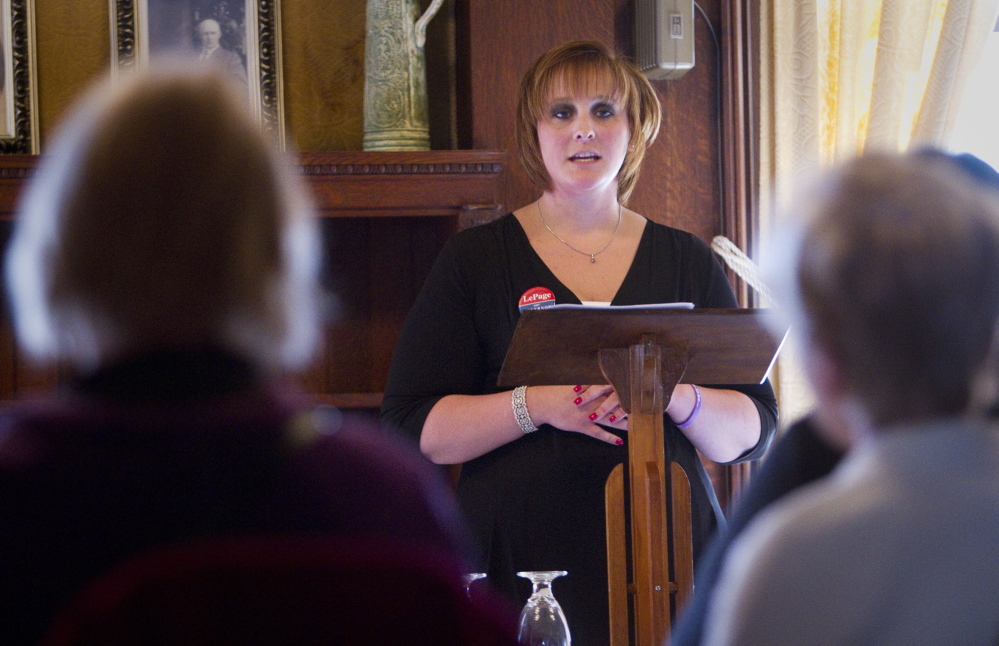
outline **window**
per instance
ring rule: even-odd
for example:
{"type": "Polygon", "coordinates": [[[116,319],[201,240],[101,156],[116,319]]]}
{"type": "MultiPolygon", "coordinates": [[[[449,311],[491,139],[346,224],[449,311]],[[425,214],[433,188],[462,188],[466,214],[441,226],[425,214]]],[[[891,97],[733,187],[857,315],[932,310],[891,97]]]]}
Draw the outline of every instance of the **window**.
{"type": "Polygon", "coordinates": [[[999,31],[994,30],[988,37],[982,57],[976,70],[969,76],[955,126],[951,136],[949,148],[952,152],[969,152],[999,170],[999,31]]]}

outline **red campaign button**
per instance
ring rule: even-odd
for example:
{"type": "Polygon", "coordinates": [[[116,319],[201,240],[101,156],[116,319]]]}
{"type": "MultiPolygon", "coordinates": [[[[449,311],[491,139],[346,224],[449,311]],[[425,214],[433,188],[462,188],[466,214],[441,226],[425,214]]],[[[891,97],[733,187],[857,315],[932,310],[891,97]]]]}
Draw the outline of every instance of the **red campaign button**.
{"type": "Polygon", "coordinates": [[[518,305],[520,312],[531,309],[541,309],[555,305],[555,296],[553,292],[547,288],[543,287],[534,287],[524,292],[520,299],[518,305]]]}

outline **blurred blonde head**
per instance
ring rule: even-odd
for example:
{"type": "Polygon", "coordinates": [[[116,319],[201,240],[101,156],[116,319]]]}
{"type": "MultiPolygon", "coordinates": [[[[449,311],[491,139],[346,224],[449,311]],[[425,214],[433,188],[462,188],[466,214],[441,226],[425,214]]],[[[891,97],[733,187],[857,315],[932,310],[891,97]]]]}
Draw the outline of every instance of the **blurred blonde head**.
{"type": "Polygon", "coordinates": [[[599,41],[573,41],[556,47],[541,56],[523,76],[519,88],[515,133],[520,159],[531,181],[542,190],[552,190],[551,178],[545,166],[538,139],[537,126],[547,111],[556,91],[560,88],[583,93],[605,89],[625,106],[631,131],[628,151],[618,175],[618,197],[621,203],[626,203],[636,184],[647,147],[653,143],[658,133],[661,120],[661,106],[655,91],[649,82],[634,65],[622,59],[599,41]]]}
{"type": "Polygon", "coordinates": [[[805,344],[805,364],[828,359],[838,368],[846,392],[859,405],[874,428],[921,419],[961,414],[967,409],[975,375],[981,370],[999,313],[999,202],[994,191],[964,175],[948,160],[916,155],[868,154],[835,169],[797,205],[803,217],[775,250],[780,258],[769,271],[778,298],[805,344]]]}
{"type": "Polygon", "coordinates": [[[251,117],[243,100],[235,95],[225,79],[210,71],[166,66],[113,85],[106,83],[93,90],[67,121],[26,194],[6,260],[6,274],[18,340],[28,353],[41,360],[65,359],[79,369],[90,370],[121,356],[164,347],[218,345],[237,352],[265,368],[300,366],[312,356],[318,335],[317,286],[319,246],[311,209],[298,180],[251,117]]]}

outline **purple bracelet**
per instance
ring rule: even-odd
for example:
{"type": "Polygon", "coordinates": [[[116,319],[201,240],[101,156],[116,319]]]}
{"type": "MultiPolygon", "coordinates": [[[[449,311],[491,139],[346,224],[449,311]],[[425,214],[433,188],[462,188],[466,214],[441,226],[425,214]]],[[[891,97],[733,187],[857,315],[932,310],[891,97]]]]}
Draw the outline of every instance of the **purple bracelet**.
{"type": "Polygon", "coordinates": [[[691,384],[692,387],[695,393],[696,400],[695,401],[695,405],[691,413],[687,419],[681,423],[675,424],[679,428],[686,428],[694,422],[700,411],[702,403],[702,397],[699,388],[695,385],[691,384]]]}

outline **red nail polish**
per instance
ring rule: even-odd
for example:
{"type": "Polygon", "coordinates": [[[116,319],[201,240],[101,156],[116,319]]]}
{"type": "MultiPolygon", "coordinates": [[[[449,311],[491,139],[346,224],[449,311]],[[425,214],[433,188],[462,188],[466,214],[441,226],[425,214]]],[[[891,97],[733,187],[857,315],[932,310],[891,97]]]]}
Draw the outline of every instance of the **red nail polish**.
{"type": "Polygon", "coordinates": [[[611,422],[613,422],[616,420],[616,416],[615,415],[611,415],[609,418],[610,423],[611,422]]]}
{"type": "Polygon", "coordinates": [[[578,393],[579,392],[582,390],[582,385],[576,385],[573,390],[578,393]]]}
{"type": "Polygon", "coordinates": [[[596,413],[592,413],[589,417],[590,420],[592,421],[596,420],[598,416],[596,413]]]}
{"type": "Polygon", "coordinates": [[[582,400],[582,398],[580,397],[576,397],[578,398],[574,399],[574,404],[577,405],[581,404],[582,400]]]}
{"type": "Polygon", "coordinates": [[[618,438],[615,443],[619,446],[624,444],[624,443],[623,439],[618,438]]]}

